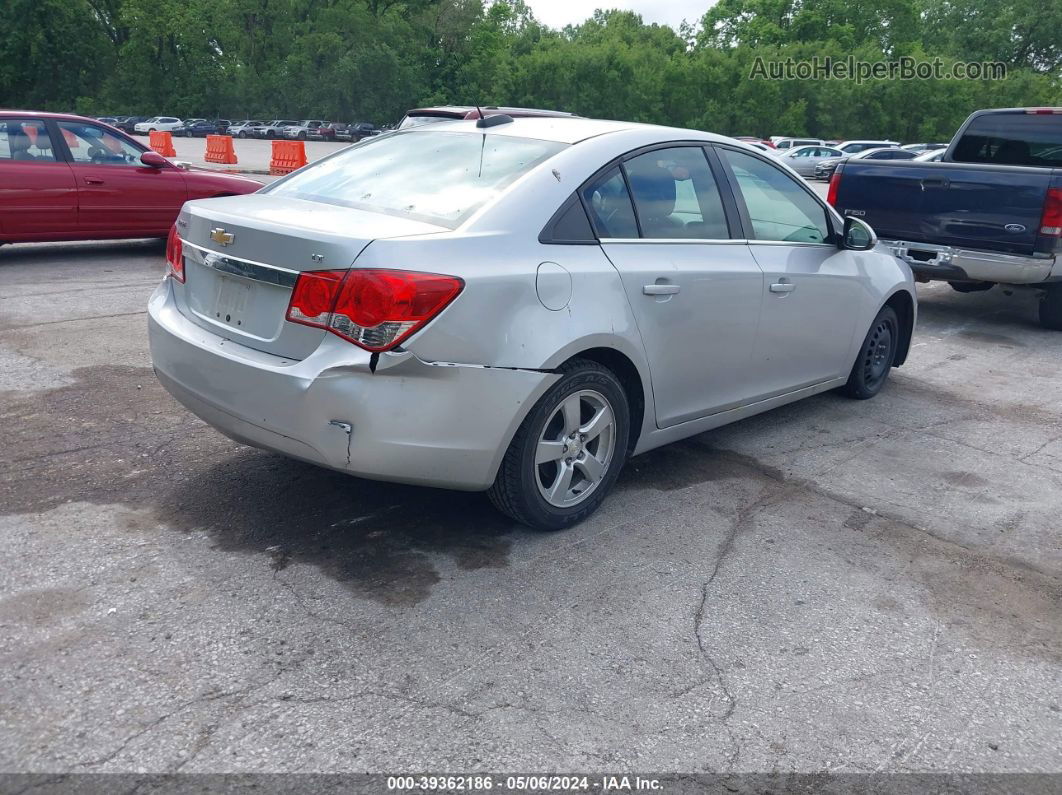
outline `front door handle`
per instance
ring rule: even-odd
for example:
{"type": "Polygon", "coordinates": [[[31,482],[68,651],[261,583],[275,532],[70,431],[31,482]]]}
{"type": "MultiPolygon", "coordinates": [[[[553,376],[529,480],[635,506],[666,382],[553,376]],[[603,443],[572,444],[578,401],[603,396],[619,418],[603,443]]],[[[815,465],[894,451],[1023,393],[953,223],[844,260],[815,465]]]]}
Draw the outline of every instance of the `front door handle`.
{"type": "Polygon", "coordinates": [[[796,284],[789,282],[778,282],[770,285],[769,289],[771,293],[785,294],[793,292],[796,288],[796,284]]]}
{"type": "Polygon", "coordinates": [[[673,295],[680,292],[680,285],[670,284],[651,284],[643,286],[643,294],[652,296],[669,295],[673,295]]]}
{"type": "Polygon", "coordinates": [[[104,180],[99,178],[85,177],[83,182],[88,185],[100,185],[104,184],[104,180]]]}

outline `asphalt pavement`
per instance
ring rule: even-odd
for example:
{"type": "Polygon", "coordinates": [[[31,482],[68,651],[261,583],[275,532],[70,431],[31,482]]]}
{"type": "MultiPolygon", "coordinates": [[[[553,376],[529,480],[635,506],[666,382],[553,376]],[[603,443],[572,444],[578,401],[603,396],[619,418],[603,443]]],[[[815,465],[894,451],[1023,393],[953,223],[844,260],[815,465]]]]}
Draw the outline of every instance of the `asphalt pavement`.
{"type": "Polygon", "coordinates": [[[856,402],[828,393],[632,459],[614,493],[595,517],[570,531],[545,535],[511,524],[481,496],[366,482],[237,445],[180,408],[155,381],[147,352],[144,304],[163,273],[163,248],[156,242],[5,246],[0,260],[0,771],[553,771],[1062,772],[1062,544],[1062,334],[1038,327],[1032,293],[959,295],[944,285],[920,286],[921,318],[909,361],[874,401],[856,402]]]}

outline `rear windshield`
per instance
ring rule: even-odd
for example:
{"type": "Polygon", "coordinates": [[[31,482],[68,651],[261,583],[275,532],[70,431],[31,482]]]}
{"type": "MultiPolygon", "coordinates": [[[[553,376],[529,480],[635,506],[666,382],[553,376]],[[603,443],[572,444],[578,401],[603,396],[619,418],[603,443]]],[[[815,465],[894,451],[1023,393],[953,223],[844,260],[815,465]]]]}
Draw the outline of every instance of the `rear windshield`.
{"type": "Polygon", "coordinates": [[[410,218],[450,228],[455,228],[519,177],[566,147],[563,143],[479,133],[433,131],[423,129],[370,138],[267,188],[265,192],[410,218]]]}
{"type": "Polygon", "coordinates": [[[1053,168],[1062,167],[1062,114],[1044,114],[1009,113],[1005,114],[988,114],[975,118],[964,132],[953,153],[952,160],[959,162],[988,163],[1008,165],[1037,166],[1053,168]]]}
{"type": "Polygon", "coordinates": [[[406,115],[401,121],[396,129],[402,130],[421,125],[440,122],[459,120],[463,116],[453,115],[439,115],[417,114],[415,115],[406,115]]]}

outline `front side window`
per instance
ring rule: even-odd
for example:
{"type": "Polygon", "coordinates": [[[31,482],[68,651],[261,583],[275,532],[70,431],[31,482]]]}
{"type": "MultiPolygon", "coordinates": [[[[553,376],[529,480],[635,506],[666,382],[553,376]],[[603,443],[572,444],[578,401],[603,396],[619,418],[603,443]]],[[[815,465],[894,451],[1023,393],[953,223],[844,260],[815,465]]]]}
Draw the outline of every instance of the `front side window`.
{"type": "Polygon", "coordinates": [[[0,160],[7,160],[23,162],[55,162],[56,158],[50,137],[43,122],[26,120],[0,120],[0,160]]]}
{"type": "Polygon", "coordinates": [[[624,164],[642,234],[646,238],[726,239],[729,234],[719,190],[702,147],[675,147],[654,150],[628,160],[624,164]]]}
{"type": "Polygon", "coordinates": [[[58,123],[66,141],[74,162],[98,165],[133,166],[140,164],[140,158],[143,152],[128,141],[100,127],[83,123],[62,121],[58,123]]]}
{"type": "Polygon", "coordinates": [[[639,237],[637,225],[630,196],[623,175],[617,167],[610,170],[582,189],[582,196],[599,237],[608,238],[630,239],[639,237]]]}
{"type": "Polygon", "coordinates": [[[727,149],[720,149],[733,171],[748,212],[754,239],[759,240],[804,243],[826,243],[831,235],[825,209],[791,177],[780,169],[749,155],[727,149]]]}
{"type": "Polygon", "coordinates": [[[265,192],[344,206],[419,220],[454,229],[478,209],[494,199],[515,180],[566,147],[563,143],[492,134],[421,130],[368,139],[267,188],[265,192]]]}

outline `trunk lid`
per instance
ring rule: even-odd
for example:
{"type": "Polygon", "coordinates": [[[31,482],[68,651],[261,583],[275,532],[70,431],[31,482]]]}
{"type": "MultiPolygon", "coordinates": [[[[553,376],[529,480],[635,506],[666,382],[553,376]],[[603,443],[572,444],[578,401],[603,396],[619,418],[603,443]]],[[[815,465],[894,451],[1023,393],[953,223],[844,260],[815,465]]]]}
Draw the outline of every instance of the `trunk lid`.
{"type": "Polygon", "coordinates": [[[444,232],[449,230],[423,222],[339,206],[265,194],[256,194],[197,201],[186,204],[178,221],[178,233],[182,241],[186,282],[174,284],[179,310],[197,325],[242,345],[294,360],[303,359],[316,349],[327,331],[284,320],[294,283],[301,271],[348,269],[373,239],[444,232]]]}

